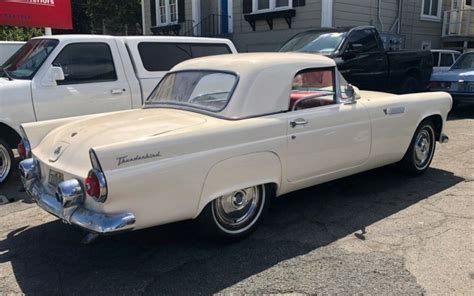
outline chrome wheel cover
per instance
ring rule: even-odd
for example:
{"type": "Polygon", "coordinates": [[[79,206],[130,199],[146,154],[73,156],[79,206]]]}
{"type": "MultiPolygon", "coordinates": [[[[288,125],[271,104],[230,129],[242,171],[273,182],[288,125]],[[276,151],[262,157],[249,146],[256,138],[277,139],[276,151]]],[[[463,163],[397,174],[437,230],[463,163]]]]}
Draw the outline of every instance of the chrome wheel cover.
{"type": "Polygon", "coordinates": [[[8,150],[5,146],[1,145],[0,146],[0,183],[2,183],[7,177],[11,169],[12,161],[8,150]]]}
{"type": "Polygon", "coordinates": [[[433,147],[433,132],[431,127],[423,127],[418,134],[415,141],[414,154],[414,161],[417,168],[421,170],[425,168],[431,159],[432,155],[433,147]]]}
{"type": "Polygon", "coordinates": [[[236,191],[213,200],[212,211],[214,219],[218,226],[224,231],[230,233],[237,233],[245,231],[253,225],[258,219],[262,210],[265,197],[264,186],[255,186],[236,191]]]}

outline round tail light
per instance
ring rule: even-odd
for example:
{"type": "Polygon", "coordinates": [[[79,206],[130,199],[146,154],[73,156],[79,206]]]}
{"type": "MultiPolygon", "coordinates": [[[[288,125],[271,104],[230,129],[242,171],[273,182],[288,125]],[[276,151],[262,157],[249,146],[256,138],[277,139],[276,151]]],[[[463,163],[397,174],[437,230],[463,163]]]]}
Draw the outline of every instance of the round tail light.
{"type": "Polygon", "coordinates": [[[99,202],[105,202],[105,201],[107,197],[107,188],[105,178],[103,174],[99,171],[95,169],[92,169],[89,173],[87,178],[85,180],[85,187],[87,194],[99,202]]]}

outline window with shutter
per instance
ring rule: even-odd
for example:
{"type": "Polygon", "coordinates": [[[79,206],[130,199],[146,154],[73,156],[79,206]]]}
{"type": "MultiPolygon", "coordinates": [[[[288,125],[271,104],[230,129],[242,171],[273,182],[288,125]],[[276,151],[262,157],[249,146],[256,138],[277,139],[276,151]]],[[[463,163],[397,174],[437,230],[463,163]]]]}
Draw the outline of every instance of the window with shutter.
{"type": "Polygon", "coordinates": [[[271,11],[284,9],[288,9],[293,7],[294,0],[252,0],[252,10],[250,10],[254,13],[258,13],[271,11]]]}
{"type": "Polygon", "coordinates": [[[256,26],[256,21],[265,20],[269,26],[270,30],[273,30],[273,19],[282,18],[287,22],[290,29],[291,27],[292,18],[296,15],[294,7],[297,7],[305,5],[305,0],[242,0],[243,8],[244,18],[250,25],[255,32],[256,26]]]}
{"type": "Polygon", "coordinates": [[[151,10],[152,26],[164,26],[173,25],[184,21],[184,0],[151,0],[151,10]]]}

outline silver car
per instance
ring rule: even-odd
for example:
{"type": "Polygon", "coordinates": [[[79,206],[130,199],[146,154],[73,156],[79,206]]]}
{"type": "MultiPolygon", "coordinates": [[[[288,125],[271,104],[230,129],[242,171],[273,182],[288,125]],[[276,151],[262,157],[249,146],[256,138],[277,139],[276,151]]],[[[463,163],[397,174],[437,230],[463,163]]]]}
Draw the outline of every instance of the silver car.
{"type": "Polygon", "coordinates": [[[470,52],[462,55],[459,58],[448,71],[433,73],[431,78],[430,89],[432,91],[444,91],[450,93],[452,96],[455,104],[462,102],[463,103],[474,103],[474,52],[470,52]]]}

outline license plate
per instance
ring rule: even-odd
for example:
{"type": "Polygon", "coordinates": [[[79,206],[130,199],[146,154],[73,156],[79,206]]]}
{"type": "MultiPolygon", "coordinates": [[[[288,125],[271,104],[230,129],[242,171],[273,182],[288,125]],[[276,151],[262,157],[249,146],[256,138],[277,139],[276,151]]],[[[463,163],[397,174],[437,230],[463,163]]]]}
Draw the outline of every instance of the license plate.
{"type": "Polygon", "coordinates": [[[62,173],[52,170],[50,170],[49,173],[48,181],[49,185],[55,189],[57,188],[58,184],[64,181],[64,177],[62,173]]]}

